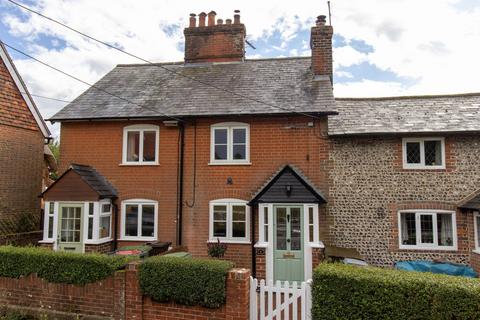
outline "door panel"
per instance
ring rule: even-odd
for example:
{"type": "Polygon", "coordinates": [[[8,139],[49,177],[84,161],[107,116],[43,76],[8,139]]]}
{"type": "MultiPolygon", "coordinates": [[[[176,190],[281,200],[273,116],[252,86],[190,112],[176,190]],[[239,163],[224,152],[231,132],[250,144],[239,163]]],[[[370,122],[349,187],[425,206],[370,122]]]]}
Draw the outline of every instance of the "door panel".
{"type": "Polygon", "coordinates": [[[274,280],[304,281],[304,263],[303,240],[303,208],[298,206],[279,206],[274,208],[274,280]]]}
{"type": "Polygon", "coordinates": [[[83,230],[82,226],[83,217],[82,213],[83,209],[83,205],[69,205],[65,204],[60,206],[60,210],[58,226],[58,250],[63,251],[68,251],[81,253],[83,250],[83,230]]]}

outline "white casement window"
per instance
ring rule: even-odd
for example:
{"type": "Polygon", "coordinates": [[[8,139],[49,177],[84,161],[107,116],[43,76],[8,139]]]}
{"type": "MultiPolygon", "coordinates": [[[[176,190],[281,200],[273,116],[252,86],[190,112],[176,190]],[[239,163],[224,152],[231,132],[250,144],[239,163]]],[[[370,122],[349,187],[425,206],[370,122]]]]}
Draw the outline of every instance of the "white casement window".
{"type": "Polygon", "coordinates": [[[306,207],[308,222],[308,242],[313,243],[318,243],[320,242],[319,235],[319,220],[318,205],[307,205],[306,207]]]}
{"type": "Polygon", "coordinates": [[[250,238],[250,231],[249,227],[250,223],[250,208],[245,200],[231,199],[218,199],[210,202],[210,206],[209,241],[215,241],[219,240],[224,242],[241,243],[248,243],[250,238]]]}
{"type": "Polygon", "coordinates": [[[53,202],[45,202],[44,213],[44,229],[43,240],[46,241],[53,241],[55,240],[54,236],[55,234],[54,229],[55,231],[55,203],[53,202]]]}
{"type": "Polygon", "coordinates": [[[250,156],[249,139],[250,141],[249,125],[242,123],[220,123],[211,126],[211,153],[210,164],[250,164],[250,156]]]}
{"type": "Polygon", "coordinates": [[[446,250],[456,250],[457,246],[456,223],[455,213],[451,211],[433,210],[405,210],[398,213],[399,237],[399,248],[404,249],[446,250]]]}
{"type": "Polygon", "coordinates": [[[134,165],[154,165],[158,164],[159,150],[159,127],[154,125],[132,125],[124,128],[123,135],[123,151],[122,160],[123,164],[134,165]]]}
{"type": "Polygon", "coordinates": [[[157,238],[158,205],[157,201],[141,199],[134,199],[130,200],[122,201],[122,240],[156,240],[157,238]]]}
{"type": "Polygon", "coordinates": [[[406,169],[445,169],[445,142],[444,138],[404,138],[402,143],[403,155],[403,167],[406,169]]]}
{"type": "Polygon", "coordinates": [[[112,212],[112,206],[110,202],[104,203],[106,202],[100,202],[99,224],[99,239],[111,238],[111,232],[112,212]]]}
{"type": "Polygon", "coordinates": [[[478,253],[480,253],[480,214],[479,212],[475,212],[474,215],[474,223],[475,241],[475,251],[478,253]]]}
{"type": "Polygon", "coordinates": [[[95,218],[94,220],[95,214],[95,203],[91,202],[89,203],[88,204],[88,208],[86,216],[87,218],[87,240],[93,240],[94,238],[94,224],[95,218]]]}
{"type": "Polygon", "coordinates": [[[271,211],[272,209],[273,211],[273,205],[269,204],[259,204],[258,209],[258,214],[259,237],[257,245],[261,246],[263,245],[267,245],[269,241],[269,236],[270,231],[269,226],[269,215],[271,211]]]}

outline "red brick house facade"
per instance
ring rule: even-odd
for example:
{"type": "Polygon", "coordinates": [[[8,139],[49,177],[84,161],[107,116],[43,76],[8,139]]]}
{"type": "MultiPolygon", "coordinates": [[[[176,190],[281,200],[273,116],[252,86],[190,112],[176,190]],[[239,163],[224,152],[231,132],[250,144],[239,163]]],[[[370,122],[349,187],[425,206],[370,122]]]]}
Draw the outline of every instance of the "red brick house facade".
{"type": "Polygon", "coordinates": [[[35,105],[4,46],[0,44],[0,235],[12,234],[24,231],[38,230],[40,222],[40,200],[38,196],[42,190],[42,177],[44,173],[44,147],[46,139],[50,138],[50,133],[35,105]]]}
{"type": "MultiPolygon", "coordinates": [[[[61,148],[60,171],[66,174],[43,194],[46,204],[46,221],[51,221],[42,242],[57,249],[80,251],[110,251],[119,246],[159,241],[186,246],[194,256],[207,256],[207,244],[219,240],[227,245],[225,258],[234,261],[238,267],[250,267],[257,277],[275,280],[303,280],[311,277],[312,268],[328,253],[334,257],[344,248],[374,265],[389,265],[398,260],[443,257],[455,262],[470,263],[470,254],[474,245],[473,216],[471,203],[460,209],[460,201],[475,190],[479,183],[477,176],[465,185],[463,173],[479,163],[464,151],[467,147],[449,134],[450,128],[429,126],[422,132],[399,120],[411,113],[408,108],[417,103],[433,108],[422,100],[399,100],[403,108],[389,109],[393,119],[385,119],[381,101],[335,101],[332,88],[332,27],[325,25],[325,17],[320,15],[311,33],[312,57],[250,60],[244,58],[245,28],[237,11],[233,20],[217,20],[213,11],[208,14],[191,15],[189,27],[185,29],[185,62],[118,66],[97,83],[105,91],[89,90],[49,120],[61,123],[61,148]],[[368,124],[377,118],[383,121],[384,131],[375,131],[381,124],[368,124]],[[427,178],[435,181],[434,186],[425,186],[427,178]],[[64,228],[71,219],[76,227],[64,228]]],[[[479,97],[431,98],[449,102],[455,116],[466,116],[455,109],[456,100],[474,106],[479,97]]],[[[479,124],[460,128],[476,142],[479,124]]]]}

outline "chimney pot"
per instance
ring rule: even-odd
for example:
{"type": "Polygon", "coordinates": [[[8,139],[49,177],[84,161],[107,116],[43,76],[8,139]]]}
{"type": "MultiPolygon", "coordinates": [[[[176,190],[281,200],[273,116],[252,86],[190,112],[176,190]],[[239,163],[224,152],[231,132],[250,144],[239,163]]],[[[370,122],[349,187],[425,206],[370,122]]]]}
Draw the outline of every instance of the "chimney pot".
{"type": "Polygon", "coordinates": [[[217,19],[217,25],[222,25],[223,24],[223,20],[221,19],[217,19]]]}
{"type": "Polygon", "coordinates": [[[205,12],[201,12],[199,15],[199,27],[203,27],[205,26],[205,22],[207,14],[205,12]]]}
{"type": "Polygon", "coordinates": [[[231,25],[232,24],[232,20],[230,19],[226,19],[226,21],[225,21],[227,25],[231,25]]]}
{"type": "Polygon", "coordinates": [[[240,10],[234,10],[234,24],[240,24],[240,10]]]}
{"type": "Polygon", "coordinates": [[[196,27],[196,14],[192,13],[190,15],[189,23],[189,27],[196,27]]]}
{"type": "Polygon", "coordinates": [[[322,26],[326,25],[326,16],[324,15],[320,15],[317,17],[316,24],[318,26],[322,26]]]}
{"type": "Polygon", "coordinates": [[[216,13],[215,11],[211,11],[208,15],[208,26],[214,26],[215,24],[215,19],[216,13]]]}

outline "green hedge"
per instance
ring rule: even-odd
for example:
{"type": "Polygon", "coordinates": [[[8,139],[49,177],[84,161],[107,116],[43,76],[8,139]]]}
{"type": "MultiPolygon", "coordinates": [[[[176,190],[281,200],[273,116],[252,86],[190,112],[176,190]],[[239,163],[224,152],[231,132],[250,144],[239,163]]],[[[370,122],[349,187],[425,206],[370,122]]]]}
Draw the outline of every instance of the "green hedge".
{"type": "Polygon", "coordinates": [[[476,279],[448,276],[429,273],[411,272],[370,267],[359,267],[340,264],[325,264],[318,265],[314,272],[312,292],[312,309],[313,319],[476,319],[480,319],[480,280],[476,279]]]}
{"type": "Polygon", "coordinates": [[[129,259],[125,257],[96,254],[81,254],[62,252],[55,252],[48,249],[35,247],[24,247],[0,246],[0,277],[18,278],[24,276],[34,273],[39,277],[53,283],[84,284],[98,281],[106,278],[112,275],[117,270],[123,268],[129,259]]]}
{"type": "Polygon", "coordinates": [[[233,264],[226,261],[207,259],[196,259],[186,258],[157,256],[146,259],[140,267],[139,274],[139,278],[140,284],[143,294],[148,296],[157,301],[163,302],[174,301],[180,304],[189,305],[198,305],[210,308],[217,308],[225,303],[226,295],[226,277],[228,270],[232,268],[233,264]]]}

